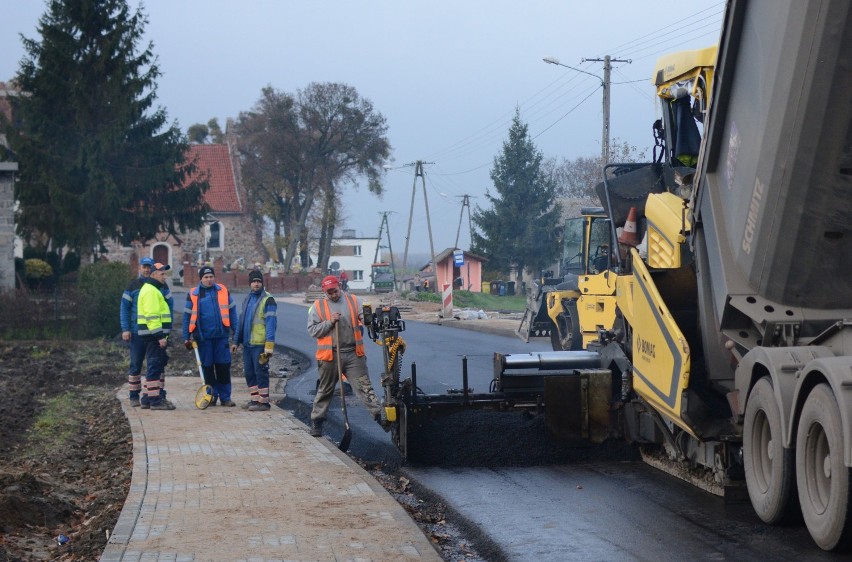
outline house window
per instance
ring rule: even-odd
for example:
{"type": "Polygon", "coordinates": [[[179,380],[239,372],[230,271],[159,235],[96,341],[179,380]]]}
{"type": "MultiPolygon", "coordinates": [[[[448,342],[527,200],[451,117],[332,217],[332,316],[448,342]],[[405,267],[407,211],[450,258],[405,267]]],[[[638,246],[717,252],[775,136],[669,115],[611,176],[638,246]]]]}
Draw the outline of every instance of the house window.
{"type": "Polygon", "coordinates": [[[353,251],[355,256],[361,256],[362,254],[360,245],[356,245],[354,246],[353,247],[353,251]]]}
{"type": "Polygon", "coordinates": [[[207,243],[207,249],[223,249],[223,231],[221,222],[209,223],[209,235],[207,243]]]}
{"type": "Polygon", "coordinates": [[[354,270],[352,273],[352,280],[355,281],[362,281],[364,278],[363,270],[354,270]]]}

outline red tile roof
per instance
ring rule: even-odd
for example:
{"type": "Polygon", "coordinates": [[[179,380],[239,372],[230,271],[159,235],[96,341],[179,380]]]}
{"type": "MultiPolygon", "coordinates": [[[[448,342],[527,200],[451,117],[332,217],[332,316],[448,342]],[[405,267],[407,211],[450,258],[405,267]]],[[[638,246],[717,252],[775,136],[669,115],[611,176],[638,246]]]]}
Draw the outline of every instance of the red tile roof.
{"type": "Polygon", "coordinates": [[[190,146],[189,155],[190,160],[198,156],[197,164],[199,171],[207,173],[210,188],[205,195],[205,200],[210,207],[212,212],[243,212],[242,207],[236,184],[232,161],[227,144],[196,144],[190,146]]]}

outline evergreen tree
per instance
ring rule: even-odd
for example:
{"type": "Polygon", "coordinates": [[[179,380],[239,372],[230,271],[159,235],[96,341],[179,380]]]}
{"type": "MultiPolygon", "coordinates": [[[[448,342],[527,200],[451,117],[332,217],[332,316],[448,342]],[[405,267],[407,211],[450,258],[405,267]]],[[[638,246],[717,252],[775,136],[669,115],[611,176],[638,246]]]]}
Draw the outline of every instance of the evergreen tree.
{"type": "Polygon", "coordinates": [[[12,99],[14,125],[5,124],[10,143],[21,168],[14,191],[20,206],[16,217],[18,233],[37,245],[61,248],[65,246],[88,253],[109,239],[126,243],[136,239],[150,239],[161,229],[174,234],[200,228],[206,209],[202,198],[209,185],[195,174],[195,165],[184,161],[188,145],[176,124],[167,127],[165,109],[152,109],[159,72],[150,42],[141,53],[138,49],[147,20],[140,10],[131,13],[125,0],[50,0],[38,26],[41,42],[21,37],[26,52],[15,80],[24,94],[12,99]]]}
{"type": "Polygon", "coordinates": [[[472,218],[479,231],[473,234],[473,251],[489,258],[489,267],[507,273],[513,265],[517,267],[518,281],[524,268],[536,274],[554,261],[559,253],[559,244],[553,234],[560,216],[560,207],[555,201],[556,191],[554,180],[542,168],[542,156],[529,137],[527,124],[521,122],[517,109],[509,133],[509,138],[503,144],[502,153],[496,158],[490,174],[497,194],[486,191],[486,197],[491,205],[491,209],[480,209],[478,205],[472,218]]]}

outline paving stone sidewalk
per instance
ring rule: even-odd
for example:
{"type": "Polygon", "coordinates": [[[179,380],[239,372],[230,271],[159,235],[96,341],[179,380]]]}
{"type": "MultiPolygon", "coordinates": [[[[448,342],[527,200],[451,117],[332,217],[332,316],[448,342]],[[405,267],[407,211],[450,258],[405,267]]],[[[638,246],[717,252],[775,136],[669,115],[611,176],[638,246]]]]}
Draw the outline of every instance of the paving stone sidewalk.
{"type": "MultiPolygon", "coordinates": [[[[191,377],[170,377],[167,382],[169,398],[178,408],[172,411],[143,410],[129,406],[126,387],[117,393],[133,431],[133,471],[131,488],[118,522],[100,561],[145,562],[331,560],[442,560],[434,547],[400,505],[369,474],[326,439],[309,437],[306,426],[278,407],[262,413],[214,405],[202,411],[194,407],[194,396],[200,381],[191,377]]],[[[235,380],[233,397],[248,396],[244,385],[235,380]]]]}

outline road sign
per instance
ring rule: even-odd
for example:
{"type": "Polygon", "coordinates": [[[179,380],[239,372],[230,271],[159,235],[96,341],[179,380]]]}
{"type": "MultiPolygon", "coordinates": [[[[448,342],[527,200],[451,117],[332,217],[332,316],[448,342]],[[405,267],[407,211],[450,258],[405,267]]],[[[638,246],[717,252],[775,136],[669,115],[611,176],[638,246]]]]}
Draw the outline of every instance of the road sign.
{"type": "Polygon", "coordinates": [[[454,250],[453,254],[454,260],[454,265],[458,267],[464,265],[464,252],[461,250],[454,250]]]}

